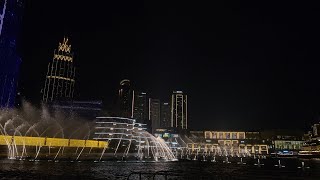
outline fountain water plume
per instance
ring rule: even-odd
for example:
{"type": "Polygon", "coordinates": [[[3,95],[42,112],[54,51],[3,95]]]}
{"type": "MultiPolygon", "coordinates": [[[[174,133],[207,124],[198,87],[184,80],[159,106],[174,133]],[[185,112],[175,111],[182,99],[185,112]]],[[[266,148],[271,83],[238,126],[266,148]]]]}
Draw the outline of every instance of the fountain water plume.
{"type": "Polygon", "coordinates": [[[142,124],[136,123],[134,119],[127,118],[113,117],[101,117],[96,123],[96,136],[94,139],[103,140],[101,139],[109,140],[110,147],[114,147],[112,152],[109,150],[108,152],[113,154],[113,156],[117,158],[118,156],[122,158],[122,160],[132,157],[134,157],[138,160],[144,161],[145,160],[152,160],[157,161],[161,160],[168,161],[177,159],[174,154],[163,139],[159,137],[156,137],[145,131],[142,124]]]}
{"type": "MultiPolygon", "coordinates": [[[[63,128],[60,124],[56,117],[51,116],[47,108],[43,106],[40,110],[34,107],[30,103],[23,101],[21,109],[0,109],[0,134],[3,141],[7,145],[8,155],[8,159],[15,159],[18,155],[21,159],[27,157],[27,149],[32,149],[32,147],[26,147],[26,138],[23,137],[48,137],[55,138],[57,135],[64,139],[65,133],[63,128]],[[16,141],[19,141],[19,148],[18,146],[16,141]]],[[[36,159],[39,155],[43,145],[39,142],[35,142],[38,144],[35,147],[36,149],[34,153],[35,154],[34,158],[36,159]]],[[[85,132],[89,138],[90,134],[85,132]]],[[[73,128],[69,132],[74,132],[73,128]]],[[[50,150],[50,144],[49,146],[49,152],[50,150]]],[[[78,122],[73,120],[72,120],[74,122],[78,122]]]]}
{"type": "Polygon", "coordinates": [[[132,119],[124,118],[119,118],[121,121],[125,119],[131,122],[128,123],[110,122],[106,128],[98,132],[96,121],[92,123],[85,122],[81,119],[76,117],[76,115],[68,116],[57,110],[51,114],[48,107],[42,106],[40,110],[34,107],[29,103],[23,100],[22,109],[0,109],[0,133],[2,142],[8,151],[8,158],[13,159],[18,158],[23,159],[27,158],[35,161],[44,157],[51,158],[55,161],[66,157],[64,153],[71,153],[73,160],[77,160],[82,159],[84,153],[91,154],[100,161],[106,157],[103,155],[119,156],[123,159],[131,157],[137,157],[141,160],[145,159],[160,160],[175,160],[177,155],[173,153],[164,140],[159,137],[155,137],[151,134],[147,132],[143,126],[132,119]],[[87,146],[86,143],[95,143],[91,140],[99,140],[97,147],[101,148],[102,152],[98,149],[93,149],[93,146],[87,146]],[[71,139],[79,140],[78,143],[74,143],[70,146],[71,139]],[[98,144],[103,141],[102,145],[98,144]],[[30,145],[31,140],[33,144],[30,145]]]}

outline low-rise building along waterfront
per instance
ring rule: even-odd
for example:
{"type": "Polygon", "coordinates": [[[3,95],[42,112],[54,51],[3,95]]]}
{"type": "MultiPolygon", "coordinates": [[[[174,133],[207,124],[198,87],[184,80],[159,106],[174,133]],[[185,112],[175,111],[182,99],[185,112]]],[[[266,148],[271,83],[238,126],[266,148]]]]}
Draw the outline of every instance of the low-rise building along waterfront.
{"type": "MultiPolygon", "coordinates": [[[[268,154],[268,145],[265,143],[257,136],[258,132],[233,131],[203,131],[204,139],[200,138],[196,141],[194,143],[188,144],[188,148],[189,148],[193,151],[201,151],[215,153],[221,153],[225,155],[254,154],[268,154]]],[[[190,139],[195,139],[194,136],[192,138],[192,131],[190,139]]],[[[197,134],[200,134],[197,130],[197,134]]]]}

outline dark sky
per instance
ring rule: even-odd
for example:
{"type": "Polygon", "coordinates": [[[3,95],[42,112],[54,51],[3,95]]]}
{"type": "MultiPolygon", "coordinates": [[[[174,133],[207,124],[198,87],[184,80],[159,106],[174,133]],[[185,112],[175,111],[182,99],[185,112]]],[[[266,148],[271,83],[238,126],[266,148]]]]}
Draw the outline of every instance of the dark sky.
{"type": "Polygon", "coordinates": [[[75,62],[78,69],[77,93],[78,99],[103,99],[107,105],[112,104],[120,79],[127,78],[131,80],[135,89],[145,90],[154,98],[159,98],[163,101],[168,101],[172,90],[182,90],[188,94],[189,120],[190,127],[194,129],[249,129],[272,128],[308,128],[313,123],[318,122],[320,109],[319,60],[319,9],[315,4],[278,2],[274,4],[252,3],[236,3],[230,4],[225,2],[205,3],[197,1],[188,2],[164,1],[88,1],[56,0],[52,1],[30,0],[26,5],[21,49],[23,61],[20,86],[25,97],[32,102],[37,102],[40,97],[40,90],[43,85],[48,63],[52,58],[54,50],[65,35],[69,36],[75,53],[75,62]]]}

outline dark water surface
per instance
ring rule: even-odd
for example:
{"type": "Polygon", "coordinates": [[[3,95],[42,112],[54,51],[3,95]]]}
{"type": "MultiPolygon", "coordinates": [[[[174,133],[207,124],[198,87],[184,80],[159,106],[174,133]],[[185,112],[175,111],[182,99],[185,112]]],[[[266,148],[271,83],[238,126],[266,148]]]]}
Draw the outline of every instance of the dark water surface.
{"type": "MultiPolygon", "coordinates": [[[[286,167],[280,168],[273,165],[278,164],[278,159],[265,159],[260,161],[265,165],[260,167],[256,166],[257,160],[251,159],[244,160],[247,164],[244,165],[238,164],[236,160],[229,164],[221,162],[222,161],[216,163],[195,161],[177,162],[123,162],[109,161],[96,163],[91,161],[75,162],[66,161],[54,162],[43,161],[35,162],[12,160],[0,160],[0,179],[127,179],[128,175],[133,172],[157,172],[160,174],[169,174],[168,179],[253,179],[320,179],[320,160],[303,160],[295,158],[291,158],[287,159],[281,159],[281,164],[286,167]],[[306,167],[311,167],[303,170],[297,167],[301,165],[301,161],[304,161],[306,167]]],[[[140,176],[136,174],[132,174],[129,179],[136,179],[140,176]]],[[[154,179],[164,179],[164,175],[156,175],[154,179]]],[[[142,175],[142,179],[153,179],[148,175],[142,175]]]]}

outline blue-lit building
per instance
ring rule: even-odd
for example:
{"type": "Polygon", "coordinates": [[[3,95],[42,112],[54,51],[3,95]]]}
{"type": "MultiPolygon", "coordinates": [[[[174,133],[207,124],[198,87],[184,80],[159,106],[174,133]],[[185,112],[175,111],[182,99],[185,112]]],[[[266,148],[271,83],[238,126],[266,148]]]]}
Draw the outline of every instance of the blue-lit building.
{"type": "Polygon", "coordinates": [[[19,37],[21,27],[22,23],[23,7],[24,5],[23,0],[1,0],[0,3],[0,107],[13,107],[15,103],[16,90],[18,81],[19,72],[19,68],[21,63],[21,59],[17,51],[17,45],[19,37]]]}

